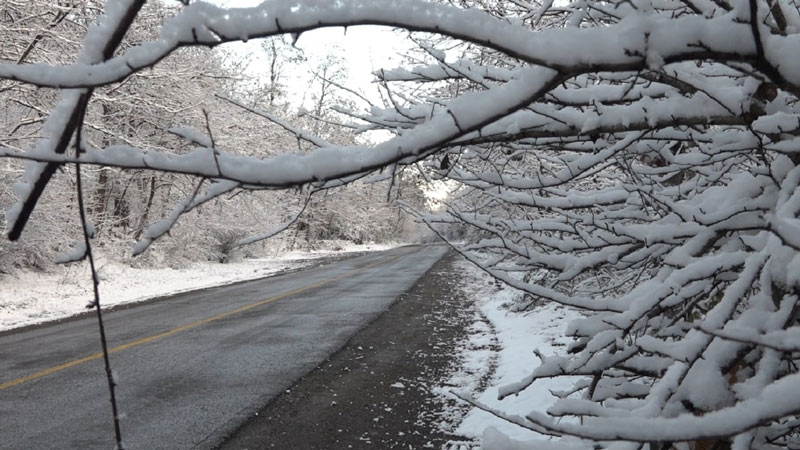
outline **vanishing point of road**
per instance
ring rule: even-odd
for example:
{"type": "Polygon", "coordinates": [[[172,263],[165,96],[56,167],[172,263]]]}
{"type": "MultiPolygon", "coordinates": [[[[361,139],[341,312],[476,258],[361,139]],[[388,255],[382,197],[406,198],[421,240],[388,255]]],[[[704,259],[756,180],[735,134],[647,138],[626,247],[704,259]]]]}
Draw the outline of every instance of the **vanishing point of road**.
{"type": "MultiPolygon", "coordinates": [[[[373,253],[294,273],[177,295],[169,298],[107,313],[105,318],[122,419],[123,440],[126,449],[212,449],[273,398],[344,345],[350,337],[389,307],[397,297],[409,289],[447,250],[441,246],[414,246],[373,253]]],[[[110,408],[95,318],[91,316],[0,335],[0,449],[114,449],[110,408]]]]}

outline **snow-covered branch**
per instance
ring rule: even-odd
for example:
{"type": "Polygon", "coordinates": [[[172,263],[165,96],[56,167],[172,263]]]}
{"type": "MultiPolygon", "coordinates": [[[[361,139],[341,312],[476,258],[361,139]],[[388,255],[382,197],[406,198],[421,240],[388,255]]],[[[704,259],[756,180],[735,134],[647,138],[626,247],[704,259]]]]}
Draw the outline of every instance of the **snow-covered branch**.
{"type": "MultiPolygon", "coordinates": [[[[224,9],[198,0],[171,13],[153,33],[117,50],[117,44],[135,18],[137,1],[111,1],[98,26],[90,29],[78,60],[17,64],[17,57],[0,61],[0,78],[30,85],[65,89],[62,101],[52,108],[28,100],[14,103],[13,134],[45,122],[38,145],[27,145],[25,138],[0,143],[0,158],[29,160],[7,218],[11,237],[17,239],[55,169],[76,164],[125,169],[148,196],[141,221],[138,251],[171,229],[181,215],[232,190],[299,189],[307,196],[289,210],[303,212],[317,200],[308,193],[349,184],[381,170],[396,171],[414,163],[428,180],[443,180],[453,191],[438,212],[415,214],[488,273],[537,300],[556,302],[586,313],[566,330],[575,340],[565,355],[542,356],[542,364],[525,378],[503,390],[502,396],[513,395],[545,377],[579,376],[572,393],[564,394],[547,416],[512,417],[495,410],[494,415],[595,447],[638,448],[640,443],[657,442],[658,448],[792,448],[798,446],[798,299],[800,295],[800,35],[800,14],[794,2],[757,0],[573,2],[565,5],[473,0],[454,2],[343,0],[334,2],[269,0],[256,7],[224,9]],[[394,136],[378,145],[344,144],[327,134],[311,133],[272,110],[232,100],[244,97],[227,90],[201,120],[192,120],[184,101],[168,119],[150,119],[144,132],[138,119],[120,119],[119,138],[99,121],[104,137],[89,139],[79,159],[65,151],[87,114],[109,120],[117,113],[114,102],[95,103],[94,90],[134,89],[132,81],[195,48],[329,27],[369,24],[397,27],[414,32],[420,48],[412,67],[376,71],[386,97],[384,108],[333,108],[360,124],[343,126],[348,131],[381,130],[394,136]],[[138,174],[166,173],[194,177],[194,185],[161,221],[145,225],[160,185],[155,176],[142,180],[138,174]],[[214,108],[260,116],[300,144],[303,154],[285,140],[268,150],[256,139],[236,138],[255,131],[234,120],[213,122],[214,108]],[[210,184],[200,190],[198,178],[210,184]]],[[[278,229],[307,227],[311,220],[296,214],[280,215],[278,229]]],[[[321,100],[314,113],[330,130],[338,121],[325,117],[321,100]]],[[[155,108],[168,94],[149,103],[155,108]]]]}

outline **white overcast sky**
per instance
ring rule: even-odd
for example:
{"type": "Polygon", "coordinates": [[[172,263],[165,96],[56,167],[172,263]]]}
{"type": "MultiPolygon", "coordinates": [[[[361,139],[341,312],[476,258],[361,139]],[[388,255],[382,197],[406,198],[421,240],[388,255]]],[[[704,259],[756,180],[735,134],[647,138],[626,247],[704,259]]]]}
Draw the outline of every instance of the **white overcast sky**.
{"type": "MultiPolygon", "coordinates": [[[[380,103],[371,73],[375,70],[382,68],[388,69],[398,67],[401,63],[400,54],[410,46],[402,34],[385,27],[369,26],[359,26],[346,29],[341,27],[321,29],[305,33],[298,40],[297,47],[303,50],[310,64],[305,67],[299,67],[289,84],[291,100],[294,105],[310,107],[310,95],[306,94],[311,78],[309,71],[310,65],[330,54],[342,59],[348,71],[348,79],[347,86],[363,93],[375,103],[380,103]],[[305,95],[305,105],[300,105],[305,95]]],[[[249,7],[258,5],[261,0],[211,0],[217,5],[229,7],[249,7]]],[[[244,43],[230,44],[230,48],[247,53],[258,54],[259,41],[244,43]]],[[[258,73],[258,63],[251,66],[254,75],[258,73]]]]}

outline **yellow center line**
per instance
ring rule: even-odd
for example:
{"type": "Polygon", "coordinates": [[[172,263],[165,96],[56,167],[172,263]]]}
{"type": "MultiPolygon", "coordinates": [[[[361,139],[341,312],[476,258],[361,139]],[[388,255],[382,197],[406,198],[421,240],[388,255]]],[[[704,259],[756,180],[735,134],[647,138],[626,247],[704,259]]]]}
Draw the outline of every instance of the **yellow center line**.
{"type": "MultiPolygon", "coordinates": [[[[284,298],[289,297],[323,286],[384,263],[390,262],[402,255],[395,255],[344,273],[334,277],[247,305],[215,316],[200,320],[125,344],[109,349],[109,353],[113,354],[167,337],[225,318],[247,311],[284,298]]],[[[0,390],[2,390],[58,372],[81,364],[102,358],[104,353],[100,352],[25,376],[0,384],[0,390]]]]}

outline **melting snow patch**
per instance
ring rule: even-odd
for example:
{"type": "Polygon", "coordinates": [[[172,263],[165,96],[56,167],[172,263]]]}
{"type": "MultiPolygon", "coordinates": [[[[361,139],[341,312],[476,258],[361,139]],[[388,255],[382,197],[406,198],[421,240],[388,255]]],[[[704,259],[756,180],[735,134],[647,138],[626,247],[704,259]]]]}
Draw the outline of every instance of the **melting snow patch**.
{"type": "MultiPolygon", "coordinates": [[[[483,404],[509,414],[524,416],[532,411],[545,412],[556,400],[550,392],[568,390],[576,380],[563,378],[538,381],[518,395],[498,401],[498,388],[520,380],[538,366],[539,360],[533,353],[535,349],[546,355],[556,354],[571,341],[563,334],[569,322],[580,317],[579,313],[556,304],[547,304],[526,312],[512,312],[509,306],[518,303],[521,293],[509,287],[497,286],[489,276],[466,261],[457,262],[463,273],[461,291],[473,299],[477,311],[474,323],[469,330],[470,337],[460,346],[460,367],[436,391],[441,397],[453,399],[452,391],[471,396],[483,404]]],[[[450,401],[450,410],[445,412],[441,430],[453,435],[477,441],[490,437],[481,448],[505,448],[501,445],[492,447],[493,443],[510,444],[516,442],[548,439],[539,434],[504,421],[487,412],[450,401]]]]}

